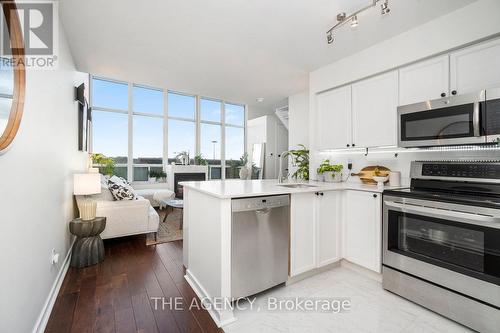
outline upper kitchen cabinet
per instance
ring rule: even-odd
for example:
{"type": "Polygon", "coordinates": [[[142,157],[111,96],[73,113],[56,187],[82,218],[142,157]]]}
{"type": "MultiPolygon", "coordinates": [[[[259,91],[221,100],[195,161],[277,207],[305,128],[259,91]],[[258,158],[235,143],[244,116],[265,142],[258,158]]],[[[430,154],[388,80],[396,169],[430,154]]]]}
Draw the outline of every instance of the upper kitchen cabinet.
{"type": "Polygon", "coordinates": [[[385,74],[379,75],[359,82],[352,85],[352,109],[353,139],[352,146],[359,147],[370,147],[391,146],[396,145],[397,133],[398,80],[398,71],[392,71],[385,74]]]}
{"type": "Polygon", "coordinates": [[[450,76],[451,80],[450,85],[452,94],[461,94],[473,92],[483,89],[500,86],[500,39],[496,39],[491,41],[459,50],[450,54],[450,76]]]}
{"type": "Polygon", "coordinates": [[[318,149],[334,149],[350,147],[352,139],[351,136],[351,85],[321,93],[317,95],[317,111],[315,124],[316,134],[316,140],[318,149]]]}
{"type": "Polygon", "coordinates": [[[448,96],[449,92],[449,55],[445,55],[434,58],[399,69],[399,105],[406,105],[448,96]]]}

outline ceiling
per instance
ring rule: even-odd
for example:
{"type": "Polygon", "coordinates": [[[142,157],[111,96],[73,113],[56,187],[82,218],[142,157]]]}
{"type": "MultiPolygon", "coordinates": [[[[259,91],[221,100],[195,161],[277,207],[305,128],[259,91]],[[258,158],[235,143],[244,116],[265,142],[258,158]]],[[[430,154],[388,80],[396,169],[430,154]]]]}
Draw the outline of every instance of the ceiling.
{"type": "Polygon", "coordinates": [[[341,11],[350,12],[369,4],[371,0],[138,0],[60,0],[60,12],[62,21],[78,70],[102,76],[160,87],[268,108],[278,107],[290,95],[306,89],[308,85],[308,72],[347,56],[473,2],[473,0],[390,0],[391,14],[381,17],[379,6],[359,15],[359,26],[353,29],[345,25],[336,35],[336,42],[328,46],[325,33],[335,22],[336,14],[341,11]],[[264,97],[264,102],[256,103],[257,97],[264,97]]]}

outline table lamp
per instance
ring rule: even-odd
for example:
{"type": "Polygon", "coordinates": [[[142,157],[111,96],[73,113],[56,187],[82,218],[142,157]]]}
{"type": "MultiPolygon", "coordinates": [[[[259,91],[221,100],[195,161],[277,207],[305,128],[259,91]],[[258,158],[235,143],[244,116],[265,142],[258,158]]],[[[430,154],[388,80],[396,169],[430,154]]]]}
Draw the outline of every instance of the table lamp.
{"type": "Polygon", "coordinates": [[[74,174],[74,195],[83,195],[84,199],[79,203],[80,218],[85,221],[92,220],[96,217],[96,210],[97,202],[94,200],[88,197],[89,195],[101,193],[100,173],[87,173],[85,174],[74,174]]]}

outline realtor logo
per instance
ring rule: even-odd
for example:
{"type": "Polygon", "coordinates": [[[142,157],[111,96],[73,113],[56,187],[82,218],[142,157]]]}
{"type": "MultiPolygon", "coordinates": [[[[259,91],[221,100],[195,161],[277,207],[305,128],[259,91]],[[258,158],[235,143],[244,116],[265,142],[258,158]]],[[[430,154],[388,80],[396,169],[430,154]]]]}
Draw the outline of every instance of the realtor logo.
{"type": "Polygon", "coordinates": [[[1,55],[7,58],[13,54],[10,43],[9,32],[7,25],[13,15],[17,14],[20,24],[24,43],[25,65],[27,69],[31,68],[42,69],[54,69],[57,62],[58,40],[58,3],[51,1],[16,1],[15,4],[17,8],[4,12],[1,18],[2,22],[1,27],[2,49],[1,55]]]}

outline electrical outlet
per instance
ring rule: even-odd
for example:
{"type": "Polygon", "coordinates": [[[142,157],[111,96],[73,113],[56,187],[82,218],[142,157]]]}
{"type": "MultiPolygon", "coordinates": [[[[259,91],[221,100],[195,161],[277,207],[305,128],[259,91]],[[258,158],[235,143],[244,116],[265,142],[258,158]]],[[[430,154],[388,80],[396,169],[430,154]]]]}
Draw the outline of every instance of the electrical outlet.
{"type": "Polygon", "coordinates": [[[353,166],[352,162],[350,160],[347,165],[348,170],[352,170],[353,166]]]}
{"type": "Polygon", "coordinates": [[[57,253],[55,249],[52,249],[51,254],[51,261],[52,265],[54,265],[58,264],[59,258],[59,253],[57,253]]]}

